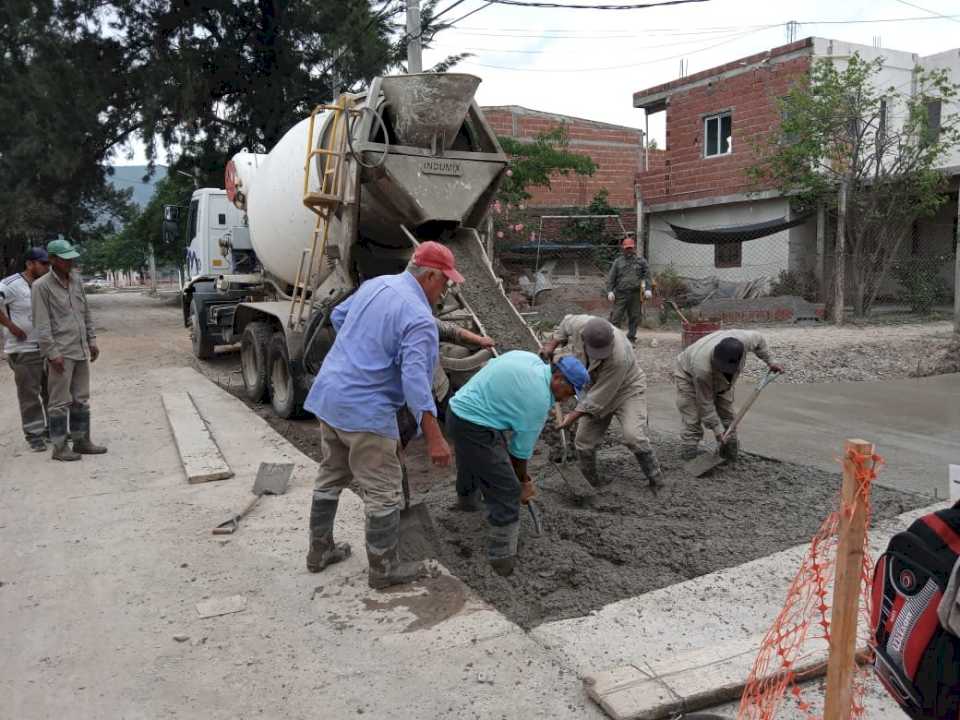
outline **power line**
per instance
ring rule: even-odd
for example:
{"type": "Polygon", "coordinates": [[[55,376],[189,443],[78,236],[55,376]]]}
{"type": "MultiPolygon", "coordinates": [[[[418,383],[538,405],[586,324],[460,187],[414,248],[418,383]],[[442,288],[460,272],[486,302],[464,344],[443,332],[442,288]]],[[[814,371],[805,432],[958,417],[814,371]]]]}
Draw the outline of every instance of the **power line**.
{"type": "Polygon", "coordinates": [[[558,9],[614,10],[625,10],[646,9],[658,7],[694,3],[707,2],[710,0],[664,0],[658,3],[648,3],[625,5],[592,5],[564,4],[548,2],[534,2],[527,0],[487,0],[491,3],[503,5],[523,7],[558,9]]]}
{"type": "Polygon", "coordinates": [[[904,0],[896,0],[901,4],[920,10],[938,18],[947,19],[956,22],[960,22],[960,21],[951,16],[944,15],[904,0]]]}
{"type": "MultiPolygon", "coordinates": [[[[463,50],[478,52],[526,54],[546,54],[556,51],[547,49],[535,50],[521,50],[483,47],[464,47],[463,50]]],[[[702,40],[695,38],[662,44],[641,46],[635,45],[631,47],[631,51],[640,51],[679,46],[702,42],[702,40]]],[[[724,39],[743,35],[744,31],[749,30],[762,30],[767,29],[772,26],[767,25],[743,28],[736,32],[714,37],[713,39],[724,39]]],[[[624,36],[634,39],[634,36],[624,36]]]]}
{"type": "Polygon", "coordinates": [[[450,22],[449,25],[452,26],[458,22],[486,8],[491,6],[494,3],[490,0],[488,0],[485,5],[483,5],[450,22]]]}
{"type": "Polygon", "coordinates": [[[434,22],[447,13],[467,0],[457,0],[448,7],[432,17],[431,20],[434,22]]]}

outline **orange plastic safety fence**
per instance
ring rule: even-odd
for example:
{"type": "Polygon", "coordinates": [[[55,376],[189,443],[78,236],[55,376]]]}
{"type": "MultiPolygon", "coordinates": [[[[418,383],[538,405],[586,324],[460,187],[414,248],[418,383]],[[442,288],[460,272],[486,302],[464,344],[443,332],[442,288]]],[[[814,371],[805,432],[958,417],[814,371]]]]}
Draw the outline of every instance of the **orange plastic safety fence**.
{"type": "MultiPolygon", "coordinates": [[[[853,504],[845,505],[838,496],[835,510],[828,515],[815,535],[789,588],[784,605],[765,637],[741,698],[737,720],[772,720],[787,702],[794,708],[792,714],[812,720],[823,717],[823,694],[811,692],[802,685],[804,677],[813,674],[811,666],[825,668],[829,648],[831,605],[841,514],[852,515],[857,505],[865,507],[868,528],[871,514],[870,495],[871,485],[883,460],[878,456],[862,455],[851,451],[848,456],[854,466],[857,488],[853,504]]],[[[872,571],[868,540],[865,534],[861,586],[861,597],[858,627],[858,648],[864,647],[869,633],[872,571]]],[[[859,666],[854,673],[853,707],[851,717],[863,717],[863,697],[868,670],[859,666]]]]}

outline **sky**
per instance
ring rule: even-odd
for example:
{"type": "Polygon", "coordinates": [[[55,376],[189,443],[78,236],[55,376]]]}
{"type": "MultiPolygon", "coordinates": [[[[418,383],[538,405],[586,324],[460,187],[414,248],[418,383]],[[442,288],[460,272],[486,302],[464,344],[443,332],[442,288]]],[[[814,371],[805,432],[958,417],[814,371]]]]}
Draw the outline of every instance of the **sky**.
{"type": "MultiPolygon", "coordinates": [[[[426,69],[451,54],[468,51],[474,55],[454,69],[483,78],[476,97],[481,105],[520,105],[534,109],[640,128],[644,127],[643,111],[632,107],[632,93],[679,77],[683,61],[688,75],[788,42],[786,22],[800,22],[796,37],[817,36],[870,45],[878,38],[881,46],[926,55],[960,47],[960,0],[808,0],[803,3],[788,3],[781,0],[718,0],[638,10],[581,10],[565,8],[535,8],[490,4],[482,0],[440,0],[438,13],[455,4],[441,19],[451,21],[478,10],[438,35],[422,57],[426,69]]],[[[663,145],[663,113],[650,117],[650,135],[663,145]]],[[[560,4],[629,4],[638,0],[554,0],[560,4]]],[[[142,149],[135,147],[132,159],[117,159],[118,165],[143,163],[142,149]]]]}

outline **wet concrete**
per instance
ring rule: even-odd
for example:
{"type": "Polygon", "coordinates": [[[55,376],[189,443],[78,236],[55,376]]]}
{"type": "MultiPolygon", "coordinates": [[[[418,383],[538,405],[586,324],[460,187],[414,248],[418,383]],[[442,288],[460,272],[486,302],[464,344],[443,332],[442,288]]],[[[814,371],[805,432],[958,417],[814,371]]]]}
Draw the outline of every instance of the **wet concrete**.
{"type": "MultiPolygon", "coordinates": [[[[899,379],[881,382],[824,383],[796,385],[774,383],[765,390],[744,420],[740,432],[742,446],[761,455],[785,461],[807,464],[832,473],[845,438],[861,438],[875,443],[886,462],[879,479],[880,484],[944,499],[947,488],[947,464],[960,464],[960,373],[917,379],[899,379]]],[[[673,386],[659,385],[648,390],[651,426],[678,433],[680,428],[673,386]]],[[[746,399],[752,387],[744,383],[738,390],[738,404],[746,399]]]]}

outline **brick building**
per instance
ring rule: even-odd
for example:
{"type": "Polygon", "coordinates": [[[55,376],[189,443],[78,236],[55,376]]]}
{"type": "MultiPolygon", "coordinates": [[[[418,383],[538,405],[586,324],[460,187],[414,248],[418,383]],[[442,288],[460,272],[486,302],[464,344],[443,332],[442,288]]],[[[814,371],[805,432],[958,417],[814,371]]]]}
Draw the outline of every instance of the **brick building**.
{"type": "MultiPolygon", "coordinates": [[[[824,258],[830,253],[830,234],[823,217],[812,217],[798,225],[761,238],[728,245],[683,243],[670,228],[670,224],[693,229],[727,228],[791,218],[790,202],[769,186],[752,184],[745,171],[757,161],[757,148],[780,124],[779,100],[797,83],[807,81],[813,62],[826,56],[841,64],[855,52],[868,61],[881,56],[886,64],[877,80],[879,87],[909,87],[916,66],[951,68],[960,79],[960,54],[955,50],[929,57],[820,38],[807,38],[635,93],[632,104],[650,114],[666,112],[666,145],[662,152],[650,153],[645,168],[638,173],[636,182],[647,254],[655,271],[670,263],[681,276],[697,278],[713,276],[725,280],[752,280],[764,277],[775,278],[783,269],[816,271],[823,286],[824,258]]],[[[952,220],[958,212],[955,200],[944,207],[936,218],[919,223],[936,251],[953,252],[952,220]]],[[[951,157],[944,169],[955,176],[960,157],[951,157]]]]}

